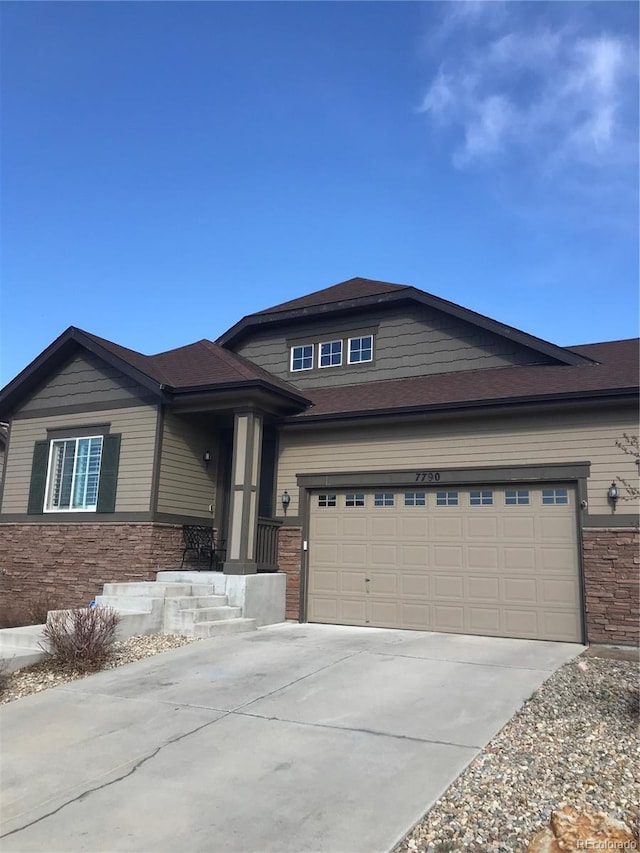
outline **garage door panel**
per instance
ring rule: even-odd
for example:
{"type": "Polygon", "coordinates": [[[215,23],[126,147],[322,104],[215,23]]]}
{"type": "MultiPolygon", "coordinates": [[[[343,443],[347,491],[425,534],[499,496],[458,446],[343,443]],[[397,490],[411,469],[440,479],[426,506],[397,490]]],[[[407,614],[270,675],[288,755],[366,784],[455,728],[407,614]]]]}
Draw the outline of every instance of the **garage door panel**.
{"type": "Polygon", "coordinates": [[[500,580],[496,577],[479,576],[477,577],[471,577],[467,578],[467,582],[466,597],[471,601],[485,600],[488,601],[497,601],[500,597],[500,580]]]}
{"type": "Polygon", "coordinates": [[[506,577],[503,582],[504,595],[503,599],[506,604],[521,603],[531,603],[535,605],[538,597],[536,578],[516,578],[506,577]]]}
{"type": "Polygon", "coordinates": [[[345,507],[344,491],[338,493],[337,507],[319,507],[316,500],[311,501],[308,618],[312,621],[470,633],[486,635],[576,641],[581,639],[580,596],[574,490],[563,487],[560,496],[568,495],[568,504],[543,503],[541,486],[511,487],[471,487],[456,487],[440,500],[457,500],[457,505],[437,506],[436,497],[441,488],[424,488],[425,498],[410,491],[406,507],[404,490],[384,491],[386,506],[375,506],[374,489],[364,489],[365,507],[345,507]]]}
{"type": "Polygon", "coordinates": [[[425,573],[415,574],[409,574],[405,572],[400,572],[400,593],[403,598],[410,598],[415,596],[427,598],[430,593],[430,576],[425,573]]]}
{"type": "Polygon", "coordinates": [[[462,568],[463,564],[463,551],[462,547],[449,545],[445,546],[439,546],[435,545],[433,550],[434,556],[433,569],[452,568],[462,568]]]}
{"type": "Polygon", "coordinates": [[[373,567],[378,567],[382,566],[395,567],[397,563],[397,546],[394,544],[380,545],[382,544],[372,544],[370,548],[371,556],[370,562],[373,567]]]}
{"type": "Polygon", "coordinates": [[[464,599],[464,576],[456,576],[436,575],[433,579],[433,593],[434,599],[464,599]]]}
{"type": "Polygon", "coordinates": [[[399,553],[402,567],[407,568],[412,568],[425,569],[429,564],[429,547],[426,545],[413,545],[399,544],[399,553]]]}
{"type": "Polygon", "coordinates": [[[412,541],[410,540],[424,541],[428,538],[429,526],[429,522],[424,508],[411,508],[407,508],[407,512],[411,509],[413,510],[410,515],[399,515],[398,522],[399,535],[402,541],[412,541]]]}
{"type": "Polygon", "coordinates": [[[474,517],[468,517],[466,520],[466,536],[467,540],[494,540],[498,537],[499,524],[499,520],[497,516],[486,516],[483,512],[474,517]]]}
{"type": "Polygon", "coordinates": [[[500,614],[501,610],[497,607],[481,607],[473,606],[468,608],[468,632],[472,633],[495,636],[501,634],[500,614]]]}
{"type": "Polygon", "coordinates": [[[341,562],[346,565],[353,566],[368,566],[369,560],[368,549],[366,543],[343,543],[341,550],[341,562]]]}
{"type": "Polygon", "coordinates": [[[464,632],[464,608],[461,606],[457,607],[455,606],[434,604],[433,610],[434,614],[434,630],[446,632],[464,632]]]}

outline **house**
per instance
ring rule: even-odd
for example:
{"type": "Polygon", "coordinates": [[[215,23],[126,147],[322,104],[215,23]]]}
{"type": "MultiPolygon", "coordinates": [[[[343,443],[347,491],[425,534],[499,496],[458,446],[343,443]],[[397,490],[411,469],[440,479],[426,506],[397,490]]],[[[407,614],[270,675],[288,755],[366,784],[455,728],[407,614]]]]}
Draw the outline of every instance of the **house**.
{"type": "Polygon", "coordinates": [[[278,569],[287,574],[287,617],[307,621],[570,641],[633,643],[638,641],[638,506],[627,498],[619,479],[638,476],[632,459],[615,445],[624,433],[637,433],[638,340],[627,340],[562,348],[413,287],[356,278],[244,317],[215,342],[204,340],[157,355],[144,355],[71,326],[0,392],[0,420],[10,422],[7,456],[0,494],[0,562],[3,596],[44,589],[75,605],[88,601],[106,581],[152,579],[156,570],[180,566],[183,525],[212,525],[225,549],[222,572],[243,577],[278,569]]]}

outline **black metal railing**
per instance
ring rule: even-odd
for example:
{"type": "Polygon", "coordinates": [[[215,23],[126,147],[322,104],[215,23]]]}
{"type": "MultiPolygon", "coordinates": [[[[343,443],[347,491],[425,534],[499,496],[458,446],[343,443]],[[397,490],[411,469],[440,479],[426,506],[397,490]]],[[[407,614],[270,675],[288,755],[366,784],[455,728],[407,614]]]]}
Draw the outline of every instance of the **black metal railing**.
{"type": "Polygon", "coordinates": [[[277,561],[278,545],[278,532],[283,521],[273,519],[259,518],[257,526],[256,553],[256,560],[259,572],[276,572],[278,569],[277,561]]]}

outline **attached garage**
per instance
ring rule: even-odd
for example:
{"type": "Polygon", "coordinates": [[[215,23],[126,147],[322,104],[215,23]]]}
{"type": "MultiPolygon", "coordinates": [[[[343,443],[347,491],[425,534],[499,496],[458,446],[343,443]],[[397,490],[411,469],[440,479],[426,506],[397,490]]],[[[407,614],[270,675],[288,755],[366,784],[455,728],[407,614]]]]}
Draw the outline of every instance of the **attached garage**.
{"type": "Polygon", "coordinates": [[[468,487],[450,485],[427,488],[417,483],[411,486],[312,490],[309,494],[309,515],[307,619],[312,622],[385,627],[576,642],[582,641],[581,594],[578,551],[576,492],[572,486],[561,483],[500,485],[479,483],[468,487]]]}

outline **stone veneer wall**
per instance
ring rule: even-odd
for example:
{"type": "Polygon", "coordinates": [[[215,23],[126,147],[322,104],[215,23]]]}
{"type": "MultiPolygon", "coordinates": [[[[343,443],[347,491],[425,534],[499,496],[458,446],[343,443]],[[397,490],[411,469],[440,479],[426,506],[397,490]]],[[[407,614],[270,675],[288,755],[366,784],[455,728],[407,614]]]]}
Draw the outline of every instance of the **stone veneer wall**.
{"type": "Polygon", "coordinates": [[[0,607],[15,602],[18,596],[44,596],[59,606],[83,606],[102,592],[103,583],[154,580],[156,570],[179,568],[182,551],[182,527],[160,523],[58,524],[34,524],[0,524],[0,607]]]}
{"type": "Polygon", "coordinates": [[[584,556],[584,572],[587,637],[589,643],[638,644],[640,637],[640,531],[636,528],[591,528],[583,530],[584,556]]]}
{"type": "Polygon", "coordinates": [[[289,527],[283,526],[279,528],[278,543],[278,570],[287,573],[286,594],[286,618],[298,620],[300,616],[300,579],[302,536],[301,527],[289,527]]]}

